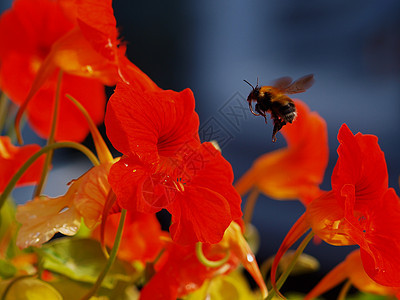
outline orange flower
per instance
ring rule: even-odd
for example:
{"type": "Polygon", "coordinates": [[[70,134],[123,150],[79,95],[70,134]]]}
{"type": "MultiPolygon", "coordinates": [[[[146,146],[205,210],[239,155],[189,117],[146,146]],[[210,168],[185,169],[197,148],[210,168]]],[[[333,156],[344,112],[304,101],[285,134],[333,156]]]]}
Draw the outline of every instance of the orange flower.
{"type": "MultiPolygon", "coordinates": [[[[49,133],[57,79],[56,69],[63,66],[58,64],[54,52],[55,44],[59,43],[60,39],[77,27],[76,23],[57,1],[47,0],[16,0],[11,9],[5,12],[0,19],[0,88],[16,103],[23,106],[29,103],[28,108],[28,121],[38,134],[43,137],[47,137],[49,133]]],[[[81,99],[83,106],[86,107],[94,121],[98,124],[103,120],[105,101],[104,87],[97,79],[77,77],[72,72],[63,75],[61,94],[69,93],[81,99]]],[[[61,97],[60,111],[56,136],[56,140],[71,140],[80,141],[84,139],[88,132],[87,124],[73,105],[65,98],[61,97]]],[[[96,69],[95,66],[87,65],[86,68],[96,69]]],[[[91,50],[92,56],[95,57],[95,51],[91,50]]],[[[82,46],[82,56],[86,53],[82,46]]],[[[70,60],[71,65],[75,64],[70,60]]]]}
{"type": "Polygon", "coordinates": [[[339,157],[332,175],[332,191],[327,192],[310,203],[306,211],[293,226],[280,246],[271,269],[271,282],[275,284],[276,269],[283,254],[306,232],[311,228],[315,234],[327,243],[338,246],[359,244],[362,262],[365,272],[377,283],[387,286],[400,286],[400,243],[400,201],[394,190],[388,188],[388,174],[384,154],[379,147],[377,137],[372,135],[364,135],[360,133],[353,135],[347,125],[343,124],[339,131],[338,138],[340,145],[338,149],[339,157]]]}
{"type": "Polygon", "coordinates": [[[125,80],[126,73],[134,73],[135,82],[131,84],[141,87],[155,87],[154,83],[125,57],[125,47],[120,46],[111,0],[82,1],[78,0],[16,0],[12,8],[4,13],[0,21],[0,85],[13,101],[21,105],[16,122],[17,127],[23,112],[27,106],[29,122],[41,137],[47,137],[50,130],[51,115],[56,86],[56,72],[60,69],[64,72],[61,90],[61,112],[55,137],[56,140],[83,140],[88,132],[87,125],[74,106],[62,96],[68,93],[81,100],[83,105],[89,112],[96,124],[100,123],[104,116],[105,96],[102,84],[113,85],[120,79],[125,80]]]}
{"type": "MultiPolygon", "coordinates": [[[[161,237],[168,238],[168,233],[161,230],[160,224],[154,214],[147,214],[128,211],[124,226],[123,233],[119,249],[117,254],[119,258],[131,262],[136,261],[140,261],[144,263],[154,261],[162,249],[165,243],[162,241],[161,237]]],[[[120,213],[109,215],[106,222],[104,239],[105,245],[112,247],[114,243],[116,233],[119,223],[120,217],[120,213]]],[[[96,238],[100,238],[100,229],[98,226],[92,235],[96,238]]]]}
{"type": "MultiPolygon", "coordinates": [[[[36,152],[40,150],[40,145],[28,145],[20,147],[17,147],[12,144],[10,138],[5,136],[0,136],[0,192],[3,192],[5,188],[11,179],[24,163],[36,152]]],[[[24,174],[17,183],[17,186],[21,186],[26,185],[33,184],[39,181],[44,162],[44,158],[41,158],[34,163],[24,174]]]]}
{"type": "Polygon", "coordinates": [[[178,93],[170,90],[137,89],[121,81],[108,104],[105,120],[107,135],[114,147],[124,155],[110,170],[109,181],[120,205],[124,209],[147,213],[155,213],[164,208],[170,212],[172,216],[170,231],[173,241],[185,244],[198,242],[217,243],[221,240],[226,229],[232,221],[240,218],[242,214],[240,206],[241,200],[232,185],[233,173],[231,166],[211,143],[200,144],[198,133],[199,119],[194,109],[195,101],[192,91],[188,89],[178,93]]]}
{"type": "Polygon", "coordinates": [[[265,154],[256,160],[251,168],[240,178],[236,184],[237,191],[242,195],[246,194],[251,188],[255,187],[268,196],[278,200],[299,199],[306,204],[320,195],[319,185],[322,181],[329,156],[328,149],[326,122],[315,112],[310,112],[306,104],[296,99],[295,103],[298,112],[298,116],[293,124],[287,124],[281,131],[286,139],[288,147],[265,154]]]}
{"type": "Polygon", "coordinates": [[[253,277],[259,286],[261,290],[263,297],[267,297],[267,290],[254,256],[242,234],[241,227],[233,221],[226,231],[221,242],[217,244],[203,244],[203,251],[207,258],[215,260],[221,259],[230,252],[229,260],[221,266],[217,267],[208,267],[201,263],[197,257],[194,245],[186,246],[171,242],[160,261],[156,265],[157,272],[152,278],[144,287],[141,292],[140,300],[155,299],[176,299],[185,295],[201,287],[205,280],[220,274],[226,274],[235,269],[238,265],[240,261],[253,277]]]}
{"type": "Polygon", "coordinates": [[[345,261],[341,263],[332,270],[306,295],[305,300],[309,300],[319,296],[337,285],[341,282],[347,279],[358,289],[364,292],[381,295],[391,296],[396,295],[399,299],[400,293],[400,289],[383,286],[372,280],[366,273],[363,266],[359,250],[355,250],[348,255],[345,261]]]}

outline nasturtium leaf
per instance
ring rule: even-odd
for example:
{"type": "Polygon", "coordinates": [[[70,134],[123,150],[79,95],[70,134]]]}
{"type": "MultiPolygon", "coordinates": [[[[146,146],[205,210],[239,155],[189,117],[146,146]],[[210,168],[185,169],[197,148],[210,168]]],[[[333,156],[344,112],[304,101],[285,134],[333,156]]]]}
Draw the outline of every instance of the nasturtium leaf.
{"type": "MultiPolygon", "coordinates": [[[[94,283],[103,269],[107,261],[101,249],[99,242],[91,239],[84,239],[63,238],[54,241],[37,250],[42,258],[44,268],[53,272],[59,273],[72,279],[83,282],[94,283]]],[[[114,288],[118,280],[128,281],[135,273],[135,269],[130,265],[119,260],[116,261],[103,281],[102,286],[110,289],[114,288]]]]}
{"type": "Polygon", "coordinates": [[[62,296],[58,292],[56,289],[49,284],[38,279],[30,277],[18,280],[13,283],[7,292],[6,296],[4,297],[3,293],[7,287],[11,282],[10,280],[1,282],[1,287],[3,298],[1,299],[8,300],[44,300],[42,299],[51,300],[63,300],[62,296]]]}
{"type": "MultiPolygon", "coordinates": [[[[65,300],[72,299],[82,299],[94,285],[90,283],[80,282],[76,281],[62,275],[55,275],[50,283],[53,287],[57,289],[61,295],[65,300]]],[[[91,300],[97,299],[98,300],[108,299],[117,300],[137,300],[139,293],[137,289],[133,286],[131,282],[119,281],[113,289],[108,289],[101,286],[96,294],[97,298],[91,298],[91,300]]]]}
{"type": "Polygon", "coordinates": [[[226,299],[247,300],[252,300],[261,299],[261,295],[256,293],[251,290],[245,278],[238,270],[227,275],[218,276],[210,280],[205,281],[201,288],[190,294],[184,299],[189,300],[196,300],[205,299],[222,300],[226,299]]]}

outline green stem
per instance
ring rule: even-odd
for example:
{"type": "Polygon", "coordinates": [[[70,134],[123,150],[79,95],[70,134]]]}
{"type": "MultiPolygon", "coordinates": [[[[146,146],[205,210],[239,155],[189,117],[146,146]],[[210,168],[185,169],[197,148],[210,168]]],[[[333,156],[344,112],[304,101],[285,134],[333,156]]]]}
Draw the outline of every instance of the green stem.
{"type": "Polygon", "coordinates": [[[120,243],[122,238],[123,230],[126,214],[127,211],[124,209],[122,209],[118,228],[114,242],[114,245],[111,251],[110,256],[102,272],[97,279],[96,283],[94,285],[91,289],[81,300],[88,300],[93,296],[95,295],[97,291],[100,287],[105,277],[116,259],[116,257],[120,243]]]}
{"type": "Polygon", "coordinates": [[[303,240],[297,249],[293,256],[293,258],[286,270],[285,269],[283,273],[280,277],[276,284],[276,290],[274,289],[270,291],[268,295],[267,300],[271,300],[280,289],[281,288],[293,269],[299,257],[303,252],[305,248],[314,236],[314,232],[310,230],[310,232],[303,240]]]}
{"type": "Polygon", "coordinates": [[[202,249],[202,243],[200,242],[199,241],[196,245],[196,253],[197,257],[202,264],[208,267],[215,268],[219,267],[223,265],[229,260],[230,256],[230,252],[229,249],[226,253],[225,257],[217,261],[212,261],[205,257],[205,256],[202,249]]]}
{"type": "Polygon", "coordinates": [[[337,299],[338,300],[345,300],[349,290],[351,286],[351,282],[349,279],[343,286],[337,299]]]}
{"type": "Polygon", "coordinates": [[[2,295],[1,300],[5,300],[7,299],[7,295],[9,292],[11,288],[15,283],[19,281],[28,278],[36,276],[34,275],[21,275],[21,276],[13,278],[8,284],[5,290],[2,295]]]}
{"type": "Polygon", "coordinates": [[[1,209],[7,198],[13,189],[17,182],[21,177],[34,162],[42,155],[52,150],[62,148],[73,148],[80,151],[87,156],[90,160],[95,166],[99,165],[99,162],[96,156],[86,147],[78,143],[74,142],[58,142],[44,147],[40,150],[31,156],[17,172],[12,178],[0,196],[0,209],[1,209]]]}
{"type": "MultiPolygon", "coordinates": [[[[10,100],[9,102],[7,112],[7,118],[5,121],[5,126],[4,128],[6,131],[5,135],[10,137],[13,144],[17,143],[17,138],[15,129],[13,124],[14,120],[14,117],[18,110],[18,106],[12,102],[10,100]]],[[[20,120],[21,126],[19,127],[23,128],[27,121],[25,116],[20,120]]]]}
{"type": "Polygon", "coordinates": [[[256,202],[260,193],[258,189],[257,188],[253,188],[246,200],[244,211],[244,215],[243,219],[244,219],[245,226],[247,226],[247,224],[251,223],[251,221],[253,214],[256,202]]]}
{"type": "Polygon", "coordinates": [[[1,134],[4,128],[6,117],[7,116],[8,104],[7,98],[4,92],[0,92],[0,134],[1,134]]]}
{"type": "MultiPolygon", "coordinates": [[[[52,145],[55,141],[55,132],[56,132],[59,109],[61,89],[62,78],[63,76],[63,72],[64,71],[60,70],[58,76],[56,89],[54,105],[52,119],[51,127],[49,135],[47,142],[47,145],[52,145]]],[[[37,185],[34,193],[33,198],[39,196],[42,192],[46,182],[48,173],[50,169],[50,165],[54,154],[54,150],[51,150],[47,153],[42,172],[41,177],[37,185]]]]}

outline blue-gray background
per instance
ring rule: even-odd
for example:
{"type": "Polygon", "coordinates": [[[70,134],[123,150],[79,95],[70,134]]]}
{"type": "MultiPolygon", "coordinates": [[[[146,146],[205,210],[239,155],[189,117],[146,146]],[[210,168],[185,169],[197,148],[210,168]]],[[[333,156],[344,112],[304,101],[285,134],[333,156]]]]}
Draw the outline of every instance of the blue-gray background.
{"type": "MultiPolygon", "coordinates": [[[[354,133],[358,132],[374,134],[379,137],[379,143],[386,156],[389,174],[389,184],[398,191],[400,159],[399,143],[400,81],[400,2],[396,0],[350,1],[346,0],[330,1],[192,1],[145,1],[115,0],[113,6],[122,37],[128,44],[128,57],[164,89],[181,90],[189,86],[194,92],[204,139],[215,138],[223,145],[223,154],[232,165],[237,179],[251,166],[254,159],[265,153],[284,146],[284,139],[278,133],[278,143],[272,144],[271,139],[272,126],[265,125],[263,119],[254,117],[248,112],[243,113],[237,106],[249,94],[250,88],[242,79],[255,83],[258,77],[261,83],[266,84],[277,77],[288,76],[296,78],[309,73],[315,73],[316,83],[307,93],[298,96],[327,121],[329,136],[330,159],[322,188],[330,190],[330,176],[337,157],[337,133],[342,123],[346,122],[354,133]],[[237,117],[228,114],[231,108],[236,109],[237,117]]],[[[257,204],[253,222],[261,233],[261,247],[257,256],[262,260],[274,254],[287,231],[304,209],[299,202],[280,202],[261,197],[257,204]]],[[[53,169],[47,192],[53,196],[65,192],[65,182],[82,174],[82,157],[68,151],[60,151],[56,158],[65,165],[53,169]]],[[[322,274],[341,261],[352,248],[330,246],[322,244],[318,246],[310,245],[306,252],[315,256],[321,261],[322,274]]],[[[302,278],[302,287],[306,291],[316,282],[317,277],[302,278]]],[[[26,201],[26,189],[14,194],[20,202],[26,201]]],[[[9,2],[2,0],[3,9],[9,6],[9,2]]],[[[36,137],[28,137],[27,141],[37,141],[36,137]]],[[[84,169],[90,165],[85,161],[84,169]]]]}

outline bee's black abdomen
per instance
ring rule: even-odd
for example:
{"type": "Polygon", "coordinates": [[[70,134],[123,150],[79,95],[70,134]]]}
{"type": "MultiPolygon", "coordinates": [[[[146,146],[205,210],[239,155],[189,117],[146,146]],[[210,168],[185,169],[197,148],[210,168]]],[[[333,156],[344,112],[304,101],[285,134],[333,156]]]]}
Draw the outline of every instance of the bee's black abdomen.
{"type": "Polygon", "coordinates": [[[289,103],[279,108],[279,111],[282,116],[284,116],[285,121],[292,123],[296,116],[296,108],[294,104],[294,103],[289,102],[289,103]]]}
{"type": "Polygon", "coordinates": [[[290,102],[289,103],[283,106],[280,106],[279,111],[282,115],[286,115],[291,113],[296,112],[296,109],[294,104],[290,102]]]}

